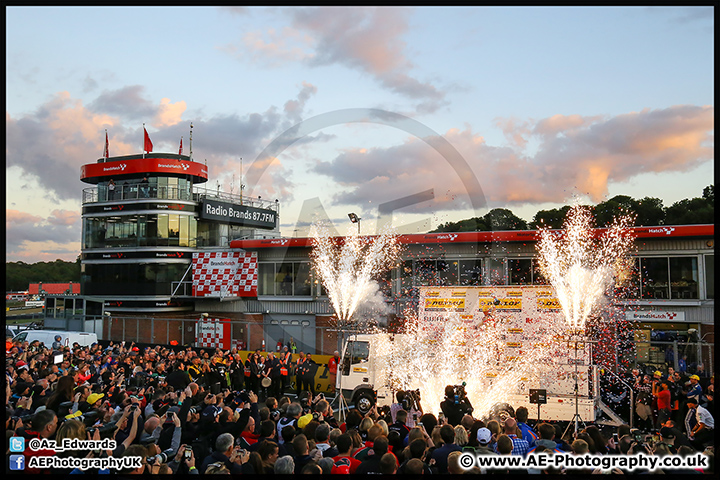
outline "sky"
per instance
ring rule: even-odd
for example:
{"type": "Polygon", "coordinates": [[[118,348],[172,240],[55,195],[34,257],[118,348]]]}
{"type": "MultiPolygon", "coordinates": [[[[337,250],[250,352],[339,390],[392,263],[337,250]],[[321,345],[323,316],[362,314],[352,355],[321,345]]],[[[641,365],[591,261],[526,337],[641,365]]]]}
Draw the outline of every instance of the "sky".
{"type": "Polygon", "coordinates": [[[661,198],[666,208],[681,199],[700,196],[704,187],[714,183],[714,9],[710,7],[403,7],[6,7],[6,261],[74,261],[80,253],[82,194],[80,167],[101,158],[107,129],[110,156],[142,153],[144,123],[157,152],[177,153],[181,138],[187,155],[192,122],[192,157],[209,165],[209,188],[253,196],[279,200],[281,231],[284,236],[306,235],[308,224],[326,216],[341,235],[355,229],[346,214],[360,215],[362,234],[374,234],[387,222],[399,233],[426,232],[440,224],[486,214],[491,208],[507,208],[528,222],[541,209],[557,208],[577,200],[593,205],[617,195],[661,198]]]}

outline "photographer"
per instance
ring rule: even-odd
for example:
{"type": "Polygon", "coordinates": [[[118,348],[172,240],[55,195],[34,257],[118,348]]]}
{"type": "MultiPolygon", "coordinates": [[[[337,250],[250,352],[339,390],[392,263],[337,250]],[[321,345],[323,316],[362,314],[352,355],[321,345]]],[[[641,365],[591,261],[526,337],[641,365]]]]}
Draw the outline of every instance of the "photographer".
{"type": "Polygon", "coordinates": [[[474,410],[465,392],[465,387],[464,383],[461,385],[448,385],[445,389],[445,399],[441,404],[441,409],[449,424],[454,425],[452,426],[460,425],[462,418],[465,414],[472,414],[473,410],[474,410]]]}
{"type": "Polygon", "coordinates": [[[390,406],[390,412],[392,420],[390,423],[395,423],[397,420],[396,416],[398,411],[403,410],[408,413],[405,423],[409,428],[415,427],[418,420],[423,414],[422,407],[420,401],[420,390],[408,391],[403,391],[401,390],[396,393],[396,397],[398,401],[390,406]]]}

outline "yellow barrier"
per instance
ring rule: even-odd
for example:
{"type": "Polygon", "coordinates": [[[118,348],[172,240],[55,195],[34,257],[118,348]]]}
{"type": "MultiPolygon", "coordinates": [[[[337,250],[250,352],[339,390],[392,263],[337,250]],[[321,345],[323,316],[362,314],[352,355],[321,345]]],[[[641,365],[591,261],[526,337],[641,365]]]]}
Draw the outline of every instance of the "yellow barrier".
{"type": "MultiPolygon", "coordinates": [[[[315,393],[334,393],[335,389],[334,378],[332,378],[329,372],[328,362],[334,356],[328,355],[317,355],[313,354],[312,357],[313,361],[319,365],[315,374],[314,381],[315,393]]],[[[238,351],[244,363],[247,359],[249,354],[254,353],[254,351],[238,351]]],[[[290,379],[293,391],[296,387],[296,377],[291,374],[290,379]]],[[[292,359],[294,364],[300,356],[297,354],[293,354],[292,359]]],[[[260,352],[263,358],[267,358],[267,352],[260,352]]],[[[277,352],[273,352],[277,355],[277,352]]]]}

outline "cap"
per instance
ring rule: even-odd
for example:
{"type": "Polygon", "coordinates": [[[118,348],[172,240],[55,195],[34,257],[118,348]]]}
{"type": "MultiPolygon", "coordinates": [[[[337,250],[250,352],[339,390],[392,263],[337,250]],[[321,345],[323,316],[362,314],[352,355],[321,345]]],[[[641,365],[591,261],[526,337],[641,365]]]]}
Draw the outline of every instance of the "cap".
{"type": "Polygon", "coordinates": [[[662,376],[662,372],[658,371],[655,371],[654,374],[654,376],[662,376]]]}
{"type": "Polygon", "coordinates": [[[477,438],[478,442],[482,445],[486,445],[490,443],[492,435],[489,429],[485,428],[480,428],[477,432],[477,438]]]}
{"type": "Polygon", "coordinates": [[[136,346],[132,348],[133,353],[134,352],[138,352],[139,350],[140,349],[136,346]]]}
{"type": "Polygon", "coordinates": [[[15,363],[16,368],[19,368],[27,365],[26,361],[20,360],[15,363]]]}
{"type": "Polygon", "coordinates": [[[698,380],[700,380],[699,376],[695,375],[691,375],[689,378],[692,379],[700,381],[698,380]]]}
{"type": "Polygon", "coordinates": [[[89,395],[87,399],[87,403],[91,405],[95,403],[104,397],[104,393],[94,393],[89,395]]]}
{"type": "Polygon", "coordinates": [[[313,416],[310,412],[309,414],[302,416],[298,419],[298,428],[302,429],[310,423],[313,419],[313,416]]]}
{"type": "Polygon", "coordinates": [[[67,415],[65,417],[66,421],[67,420],[82,416],[83,412],[79,410],[75,412],[67,415]]]}
{"type": "Polygon", "coordinates": [[[663,438],[670,439],[674,439],[675,435],[673,429],[672,429],[668,427],[662,427],[660,430],[660,434],[663,438]]]}
{"type": "Polygon", "coordinates": [[[214,420],[216,416],[217,416],[219,412],[218,408],[212,405],[209,405],[202,411],[201,418],[205,420],[214,420]]]}

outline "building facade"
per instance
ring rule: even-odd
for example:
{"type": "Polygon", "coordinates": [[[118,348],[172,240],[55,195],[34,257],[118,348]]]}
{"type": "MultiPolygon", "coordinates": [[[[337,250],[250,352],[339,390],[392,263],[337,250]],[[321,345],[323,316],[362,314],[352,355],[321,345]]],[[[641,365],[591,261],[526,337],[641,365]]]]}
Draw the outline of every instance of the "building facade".
{"type": "Polygon", "coordinates": [[[81,181],[95,186],[83,190],[81,275],[82,293],[89,298],[102,299],[104,311],[114,313],[149,312],[159,313],[193,311],[194,303],[180,280],[187,276],[195,252],[216,248],[227,248],[231,239],[247,237],[279,235],[277,224],[278,202],[250,198],[200,188],[208,179],[207,166],[183,155],[149,153],[149,154],[104,158],[82,167],[81,181]],[[244,218],[223,216],[229,206],[231,212],[263,212],[264,222],[253,222],[244,218]]]}

